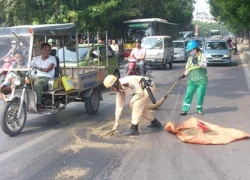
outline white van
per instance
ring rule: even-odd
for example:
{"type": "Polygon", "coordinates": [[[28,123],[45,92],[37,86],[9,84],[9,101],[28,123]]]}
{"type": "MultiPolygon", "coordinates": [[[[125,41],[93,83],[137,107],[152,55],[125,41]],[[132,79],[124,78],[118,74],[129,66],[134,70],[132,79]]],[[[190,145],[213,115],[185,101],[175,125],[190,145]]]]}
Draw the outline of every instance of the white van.
{"type": "Polygon", "coordinates": [[[144,38],[143,37],[141,46],[146,49],[146,55],[145,60],[148,66],[161,66],[165,69],[167,69],[167,65],[169,65],[169,68],[172,69],[173,65],[174,50],[173,46],[173,42],[171,36],[149,36],[144,38]]]}

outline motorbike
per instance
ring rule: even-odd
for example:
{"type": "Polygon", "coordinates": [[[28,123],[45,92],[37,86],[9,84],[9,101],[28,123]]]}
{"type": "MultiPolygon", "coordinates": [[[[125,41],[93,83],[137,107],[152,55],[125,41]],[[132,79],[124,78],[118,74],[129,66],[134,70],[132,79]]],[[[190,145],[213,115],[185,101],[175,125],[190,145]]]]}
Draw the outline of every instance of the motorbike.
{"type": "MultiPolygon", "coordinates": [[[[140,72],[139,65],[136,65],[138,64],[136,63],[141,61],[133,58],[129,58],[127,59],[128,63],[127,65],[126,74],[127,76],[132,75],[140,75],[140,72]]],[[[150,75],[152,71],[149,71],[149,67],[146,63],[144,66],[144,72],[145,76],[149,76],[150,75]]]]}
{"type": "Polygon", "coordinates": [[[237,53],[237,47],[238,46],[234,45],[233,44],[232,48],[231,52],[232,51],[234,55],[237,53]]]}
{"type": "Polygon", "coordinates": [[[126,73],[127,76],[132,75],[140,75],[140,74],[139,65],[138,67],[137,62],[140,62],[137,60],[132,58],[128,58],[127,61],[128,61],[126,73]]]}

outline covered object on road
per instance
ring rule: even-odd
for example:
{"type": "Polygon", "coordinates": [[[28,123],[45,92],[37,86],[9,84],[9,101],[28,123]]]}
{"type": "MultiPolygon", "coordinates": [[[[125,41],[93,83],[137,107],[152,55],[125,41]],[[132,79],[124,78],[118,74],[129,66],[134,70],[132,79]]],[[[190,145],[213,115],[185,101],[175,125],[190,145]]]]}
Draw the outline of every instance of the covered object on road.
{"type": "Polygon", "coordinates": [[[180,138],[183,141],[188,143],[199,144],[227,144],[236,140],[250,137],[250,134],[247,133],[240,130],[235,129],[231,128],[226,128],[206,122],[194,117],[193,117],[179,125],[175,124],[169,121],[165,127],[166,131],[175,133],[179,139],[180,138]]]}

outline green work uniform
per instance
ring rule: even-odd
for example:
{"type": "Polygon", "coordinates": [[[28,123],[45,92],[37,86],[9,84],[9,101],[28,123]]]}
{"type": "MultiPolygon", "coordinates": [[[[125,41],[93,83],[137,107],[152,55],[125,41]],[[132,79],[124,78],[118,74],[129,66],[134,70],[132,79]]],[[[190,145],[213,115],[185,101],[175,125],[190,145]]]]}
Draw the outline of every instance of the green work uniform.
{"type": "Polygon", "coordinates": [[[192,57],[189,57],[189,58],[186,65],[186,71],[189,75],[188,84],[186,93],[183,104],[182,109],[183,112],[187,112],[191,109],[190,108],[195,91],[197,91],[196,107],[197,111],[198,112],[202,112],[203,108],[204,97],[206,92],[206,89],[208,81],[207,75],[207,71],[206,67],[204,68],[200,67],[200,65],[204,59],[202,58],[205,58],[203,54],[202,53],[198,53],[197,58],[198,62],[195,66],[192,62],[192,57]]]}

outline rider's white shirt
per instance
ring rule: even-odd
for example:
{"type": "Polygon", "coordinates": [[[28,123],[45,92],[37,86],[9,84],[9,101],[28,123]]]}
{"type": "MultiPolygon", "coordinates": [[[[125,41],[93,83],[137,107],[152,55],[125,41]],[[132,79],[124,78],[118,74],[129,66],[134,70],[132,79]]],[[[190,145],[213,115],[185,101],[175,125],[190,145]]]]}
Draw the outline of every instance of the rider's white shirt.
{"type": "Polygon", "coordinates": [[[143,48],[139,48],[135,47],[131,52],[130,56],[133,56],[138,59],[142,59],[142,56],[143,58],[145,54],[146,56],[146,50],[143,48]]]}
{"type": "MultiPolygon", "coordinates": [[[[32,68],[33,67],[42,68],[48,68],[50,64],[54,64],[54,67],[56,67],[56,60],[54,56],[49,56],[46,60],[42,60],[41,55],[36,57],[35,57],[31,63],[32,68]]],[[[55,70],[55,68],[52,69],[52,70],[47,73],[48,72],[44,72],[37,70],[37,72],[36,76],[39,77],[45,77],[54,78],[55,70]]]]}

